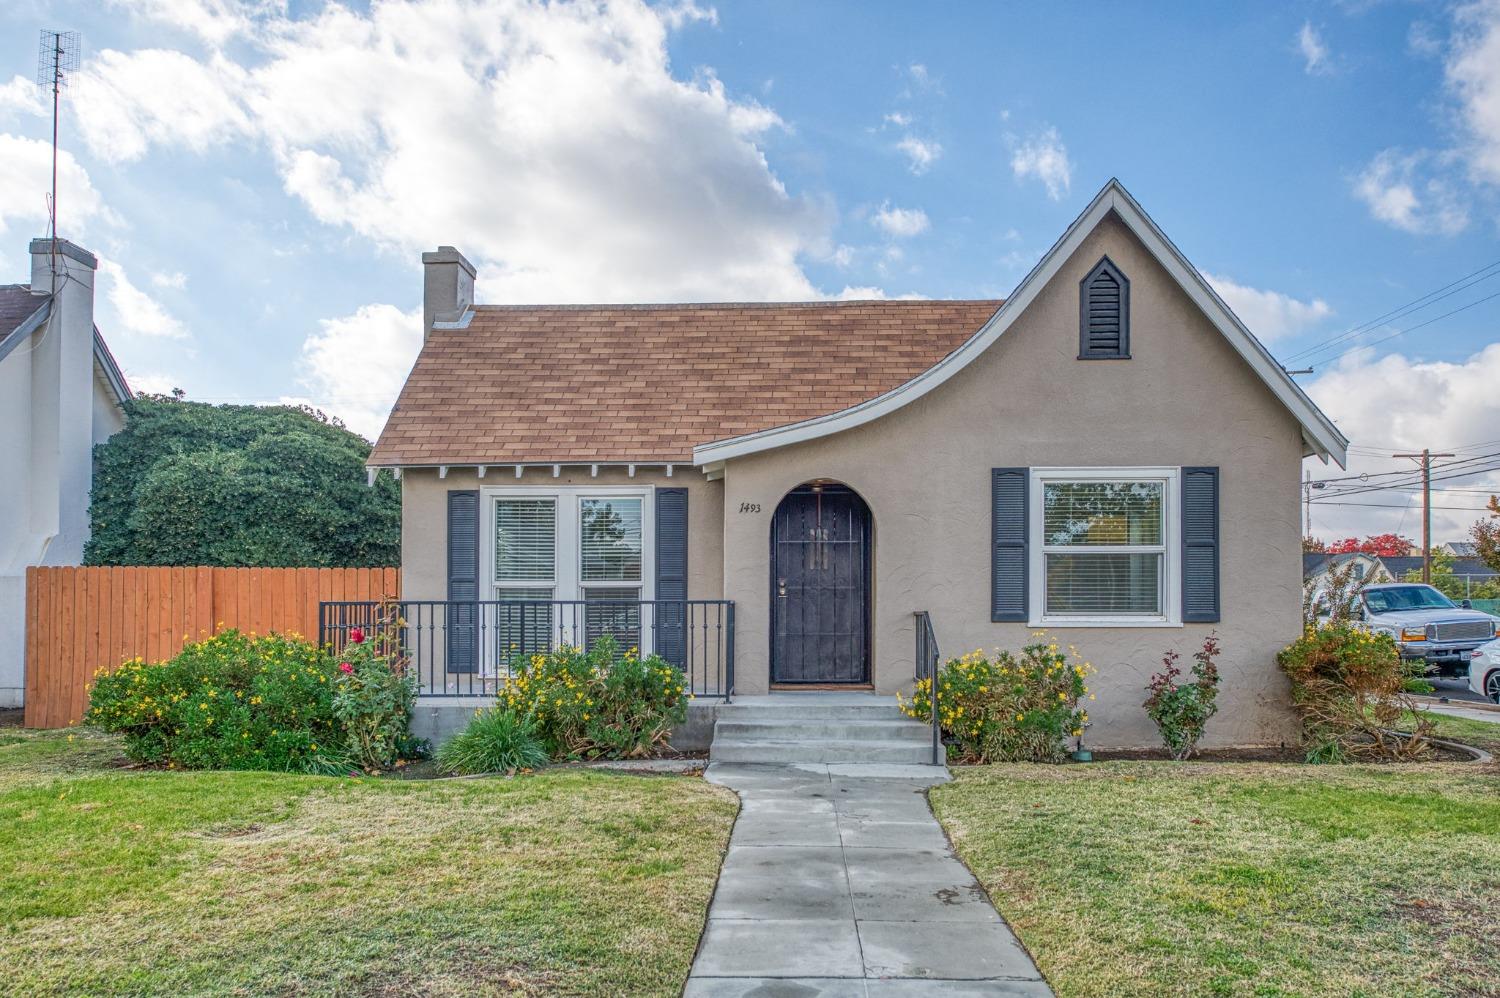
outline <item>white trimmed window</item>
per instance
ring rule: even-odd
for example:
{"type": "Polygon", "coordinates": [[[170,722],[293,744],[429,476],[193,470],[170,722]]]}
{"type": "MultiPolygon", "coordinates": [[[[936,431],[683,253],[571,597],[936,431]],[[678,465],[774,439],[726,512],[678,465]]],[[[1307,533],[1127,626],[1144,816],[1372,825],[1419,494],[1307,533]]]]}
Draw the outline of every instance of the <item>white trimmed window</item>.
{"type": "Polygon", "coordinates": [[[1033,469],[1029,532],[1031,625],[1036,626],[1089,626],[1172,625],[1180,622],[1180,560],[1178,550],[1177,469],[1159,468],[1033,469]]]}
{"type": "Polygon", "coordinates": [[[653,490],[649,488],[519,487],[484,489],[487,549],[482,557],[490,572],[490,599],[513,604],[497,608],[493,624],[501,661],[509,651],[539,649],[556,642],[585,645],[606,633],[614,636],[622,649],[642,647],[651,621],[644,621],[639,601],[653,599],[654,559],[653,490]]]}

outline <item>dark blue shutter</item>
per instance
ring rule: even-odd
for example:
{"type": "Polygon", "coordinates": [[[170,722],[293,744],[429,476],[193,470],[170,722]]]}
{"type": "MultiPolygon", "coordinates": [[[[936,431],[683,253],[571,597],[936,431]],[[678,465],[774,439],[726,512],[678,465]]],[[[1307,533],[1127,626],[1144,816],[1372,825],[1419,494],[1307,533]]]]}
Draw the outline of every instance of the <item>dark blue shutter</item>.
{"type": "Polygon", "coordinates": [[[688,574],[688,494],[686,488],[658,488],[655,493],[655,542],[656,546],[655,613],[655,650],[662,658],[682,668],[686,665],[688,574]]]}
{"type": "Polygon", "coordinates": [[[1028,522],[1029,468],[997,468],[992,470],[992,595],[991,620],[997,622],[1025,622],[1028,618],[1028,522]]]}
{"type": "Polygon", "coordinates": [[[1219,469],[1215,467],[1183,467],[1181,481],[1182,505],[1182,618],[1184,622],[1216,622],[1220,621],[1219,486],[1219,469]]]}
{"type": "Polygon", "coordinates": [[[447,494],[447,584],[446,655],[447,671],[451,673],[474,673],[478,671],[479,655],[478,651],[479,539],[480,504],[478,490],[449,490],[447,494]]]}

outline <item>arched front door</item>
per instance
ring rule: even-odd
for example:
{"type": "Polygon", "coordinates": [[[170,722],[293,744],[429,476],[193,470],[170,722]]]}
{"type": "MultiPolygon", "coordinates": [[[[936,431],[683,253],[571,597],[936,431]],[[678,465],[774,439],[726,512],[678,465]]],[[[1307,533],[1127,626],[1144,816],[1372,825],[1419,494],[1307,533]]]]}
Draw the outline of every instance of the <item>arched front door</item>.
{"type": "Polygon", "coordinates": [[[841,485],[814,483],[795,488],[780,502],[773,517],[771,564],[772,605],[771,682],[780,684],[868,683],[869,677],[871,515],[866,504],[855,492],[841,485]]]}

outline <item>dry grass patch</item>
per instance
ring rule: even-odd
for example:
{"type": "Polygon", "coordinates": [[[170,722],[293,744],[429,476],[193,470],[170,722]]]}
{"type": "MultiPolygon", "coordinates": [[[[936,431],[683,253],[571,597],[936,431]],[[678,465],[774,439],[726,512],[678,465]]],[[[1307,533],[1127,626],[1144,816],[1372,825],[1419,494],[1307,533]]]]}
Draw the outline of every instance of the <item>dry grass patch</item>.
{"type": "Polygon", "coordinates": [[[736,807],[732,795],[694,780],[569,771],[512,780],[416,781],[356,780],[259,773],[130,772],[77,763],[77,753],[109,754],[95,740],[48,734],[0,747],[0,852],[13,861],[0,874],[0,963],[24,969],[9,993],[676,995],[688,970],[736,807]]]}
{"type": "Polygon", "coordinates": [[[1500,995],[1500,777],[1494,768],[1465,765],[1330,767],[1241,764],[1108,763],[1073,767],[993,766],[961,771],[955,781],[930,793],[936,815],[1061,996],[1216,995],[1399,996],[1500,995]]]}

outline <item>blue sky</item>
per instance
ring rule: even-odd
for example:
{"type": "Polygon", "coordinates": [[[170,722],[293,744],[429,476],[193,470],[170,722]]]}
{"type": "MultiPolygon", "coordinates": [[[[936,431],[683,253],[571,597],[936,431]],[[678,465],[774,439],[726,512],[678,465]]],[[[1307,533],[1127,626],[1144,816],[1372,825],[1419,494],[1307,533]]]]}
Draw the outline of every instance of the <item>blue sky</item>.
{"type": "MultiPolygon", "coordinates": [[[[136,385],[211,401],[309,400],[373,436],[419,342],[420,249],[455,243],[479,264],[481,301],[669,300],[891,295],[986,297],[1007,294],[1109,176],[1118,176],[1280,359],[1318,370],[1300,380],[1355,442],[1352,471],[1382,473],[1400,465],[1379,455],[1428,445],[1472,458],[1500,450],[1500,301],[1500,272],[1436,304],[1307,355],[1330,338],[1500,260],[1500,2],[1196,5],[804,3],[534,5],[516,0],[404,0],[371,6],[201,0],[83,3],[19,1],[0,15],[0,280],[23,278],[25,240],[43,230],[48,120],[33,85],[38,28],[79,30],[85,64],[64,107],[61,232],[101,255],[100,324],[136,385]],[[1475,301],[1474,307],[1393,339],[1397,330],[1475,301]]],[[[1314,528],[1323,535],[1418,527],[1408,488],[1317,506],[1314,528]]],[[[1439,537],[1460,537],[1483,497],[1458,491],[1439,499],[1439,537]]],[[[1494,472],[1452,480],[1449,488],[1500,487],[1494,472]]]]}

